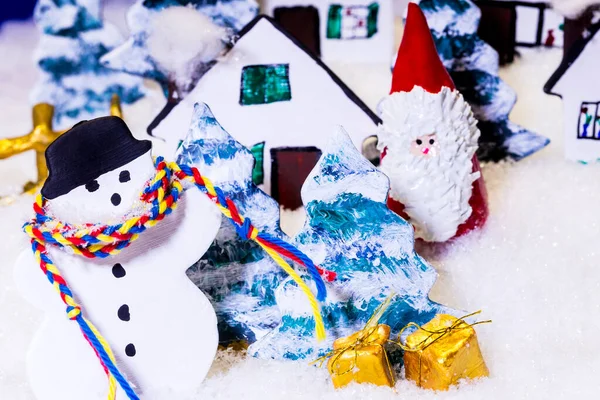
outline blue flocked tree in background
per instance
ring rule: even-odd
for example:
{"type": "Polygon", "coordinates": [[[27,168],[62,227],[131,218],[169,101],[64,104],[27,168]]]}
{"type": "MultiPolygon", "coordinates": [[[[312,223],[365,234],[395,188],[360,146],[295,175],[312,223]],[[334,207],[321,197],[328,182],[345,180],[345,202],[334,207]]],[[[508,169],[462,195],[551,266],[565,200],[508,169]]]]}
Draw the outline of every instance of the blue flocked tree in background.
{"type": "Polygon", "coordinates": [[[469,0],[421,0],[419,4],[427,19],[441,59],[450,73],[456,87],[470,104],[476,117],[479,121],[478,127],[481,131],[478,154],[479,159],[485,161],[496,161],[507,158],[518,160],[539,150],[548,144],[549,140],[509,121],[508,116],[516,101],[516,93],[498,77],[499,60],[497,52],[490,46],[479,38],[477,34],[481,13],[478,7],[469,0]]]}
{"type": "Polygon", "coordinates": [[[226,47],[231,44],[232,36],[254,18],[258,12],[258,4],[253,0],[137,0],[128,11],[127,18],[131,36],[124,44],[103,59],[103,63],[110,68],[153,80],[160,84],[165,94],[172,102],[182,99],[191,90],[202,76],[214,64],[214,56],[220,54],[219,39],[223,42],[221,46],[226,47]],[[159,48],[152,43],[154,36],[169,42],[163,56],[159,48]],[[217,27],[225,28],[222,32],[218,32],[195,14],[208,17],[217,27]],[[197,58],[195,52],[204,54],[197,58]],[[166,16],[161,21],[161,14],[166,16]],[[178,12],[167,15],[174,10],[178,12]]]}
{"type": "MultiPolygon", "coordinates": [[[[216,239],[200,261],[188,270],[188,276],[209,297],[217,313],[221,344],[227,344],[238,341],[253,342],[274,328],[280,321],[279,311],[275,304],[275,290],[286,275],[280,268],[255,242],[241,238],[231,223],[224,217],[216,239]]],[[[237,206],[241,214],[250,219],[257,228],[279,238],[289,241],[281,231],[279,224],[279,206],[276,201],[257,188],[252,181],[254,160],[252,153],[229,135],[221,126],[206,104],[196,104],[190,130],[177,153],[177,162],[195,166],[226,194],[237,206]]]]}
{"type": "Polygon", "coordinates": [[[276,292],[277,302],[282,314],[282,322],[278,327],[249,348],[249,353],[260,358],[314,359],[330,350],[334,340],[362,329],[377,307],[392,293],[396,294],[380,322],[390,325],[395,334],[409,322],[426,323],[439,313],[457,314],[452,310],[432,301],[427,296],[437,277],[436,271],[414,251],[414,232],[411,225],[387,208],[386,201],[389,184],[388,178],[360,154],[345,131],[341,130],[331,138],[320,160],[307,179],[301,192],[306,209],[307,221],[303,229],[295,238],[294,243],[318,265],[337,274],[336,280],[327,286],[328,298],[321,308],[327,331],[327,340],[319,344],[314,337],[315,322],[310,309],[302,293],[293,281],[287,279],[276,292]]]}
{"type": "Polygon", "coordinates": [[[122,37],[115,27],[102,21],[100,0],[38,0],[35,11],[35,21],[41,33],[41,37],[35,56],[38,65],[41,70],[41,76],[31,95],[32,103],[46,102],[55,106],[54,121],[58,128],[67,128],[79,121],[109,114],[111,97],[115,94],[119,95],[121,102],[126,104],[134,102],[143,96],[141,79],[107,69],[99,63],[100,58],[123,41],[122,37]]]}

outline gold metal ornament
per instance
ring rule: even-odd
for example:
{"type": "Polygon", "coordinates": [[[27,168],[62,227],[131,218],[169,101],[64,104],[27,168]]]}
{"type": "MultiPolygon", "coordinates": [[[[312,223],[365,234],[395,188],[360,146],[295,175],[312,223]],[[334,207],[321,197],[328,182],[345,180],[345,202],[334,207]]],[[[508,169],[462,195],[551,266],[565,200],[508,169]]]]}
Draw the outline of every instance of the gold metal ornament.
{"type": "Polygon", "coordinates": [[[52,125],[52,121],[54,113],[54,107],[46,103],[35,104],[32,111],[33,127],[32,131],[23,136],[12,138],[0,139],[0,159],[5,159],[24,152],[34,150],[36,153],[37,177],[36,182],[28,182],[23,189],[24,193],[33,194],[40,189],[48,174],[45,158],[45,150],[53,141],[66,131],[54,131],[52,125]]]}
{"type": "MultiPolygon", "coordinates": [[[[37,179],[33,182],[26,183],[23,188],[23,193],[28,194],[36,194],[41,188],[48,175],[48,170],[46,165],[45,152],[49,145],[68,130],[54,131],[52,124],[54,113],[54,107],[47,103],[39,103],[34,106],[32,110],[33,130],[27,134],[19,137],[0,139],[0,159],[5,159],[18,154],[28,151],[35,151],[36,155],[37,179]]],[[[119,96],[115,94],[111,97],[110,111],[110,115],[114,116],[123,117],[119,96]]],[[[6,204],[12,201],[5,198],[2,203],[6,204]]]]}
{"type": "Polygon", "coordinates": [[[123,114],[121,106],[120,98],[117,94],[113,94],[111,99],[110,108],[110,115],[112,116],[116,116],[122,119],[123,119],[123,114]]]}

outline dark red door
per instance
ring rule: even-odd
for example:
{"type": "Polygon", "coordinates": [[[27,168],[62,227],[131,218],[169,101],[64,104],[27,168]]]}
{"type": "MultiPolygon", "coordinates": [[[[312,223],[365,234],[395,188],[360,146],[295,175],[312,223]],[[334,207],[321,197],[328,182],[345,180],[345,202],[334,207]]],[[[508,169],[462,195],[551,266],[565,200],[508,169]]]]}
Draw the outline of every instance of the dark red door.
{"type": "Polygon", "coordinates": [[[294,210],[302,206],[302,201],[300,193],[304,182],[320,158],[322,153],[317,147],[286,147],[284,148],[274,148],[270,150],[271,156],[271,196],[276,200],[285,208],[294,210]]]}
{"type": "Polygon", "coordinates": [[[317,56],[320,56],[320,33],[319,29],[320,25],[318,9],[312,6],[306,7],[279,7],[274,10],[274,19],[289,33],[317,56]]]}
{"type": "Polygon", "coordinates": [[[513,2],[497,1],[481,0],[475,2],[481,11],[481,17],[478,30],[478,36],[497,51],[499,55],[499,61],[501,65],[512,63],[514,61],[516,41],[516,20],[517,16],[515,6],[513,2]]]}

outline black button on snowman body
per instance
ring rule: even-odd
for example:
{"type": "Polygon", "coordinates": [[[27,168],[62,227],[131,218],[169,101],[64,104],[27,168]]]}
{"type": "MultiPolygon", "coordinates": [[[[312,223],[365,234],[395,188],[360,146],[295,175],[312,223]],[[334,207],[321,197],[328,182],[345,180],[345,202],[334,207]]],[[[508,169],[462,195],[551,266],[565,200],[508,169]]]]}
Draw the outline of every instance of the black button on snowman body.
{"type": "Polygon", "coordinates": [[[112,269],[113,276],[116,278],[122,278],[126,276],[126,272],[122,265],[119,263],[118,263],[114,265],[112,269]]]}

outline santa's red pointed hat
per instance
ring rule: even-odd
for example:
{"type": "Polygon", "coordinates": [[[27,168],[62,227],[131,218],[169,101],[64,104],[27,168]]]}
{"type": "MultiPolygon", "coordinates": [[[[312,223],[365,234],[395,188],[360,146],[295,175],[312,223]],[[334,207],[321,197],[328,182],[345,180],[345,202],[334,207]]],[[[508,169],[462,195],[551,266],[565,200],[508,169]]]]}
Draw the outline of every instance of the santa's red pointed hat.
{"type": "Polygon", "coordinates": [[[418,5],[414,3],[409,3],[404,32],[393,72],[391,93],[412,91],[414,86],[419,86],[431,93],[439,93],[444,86],[454,91],[455,87],[449,74],[439,58],[426,18],[418,5]]]}

